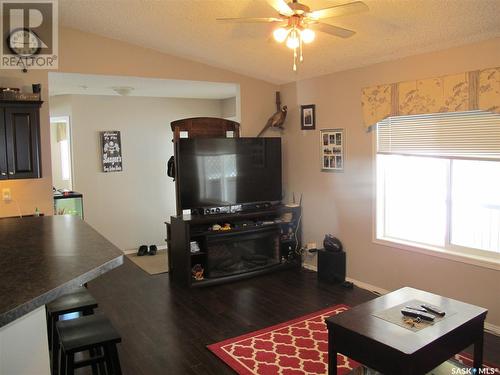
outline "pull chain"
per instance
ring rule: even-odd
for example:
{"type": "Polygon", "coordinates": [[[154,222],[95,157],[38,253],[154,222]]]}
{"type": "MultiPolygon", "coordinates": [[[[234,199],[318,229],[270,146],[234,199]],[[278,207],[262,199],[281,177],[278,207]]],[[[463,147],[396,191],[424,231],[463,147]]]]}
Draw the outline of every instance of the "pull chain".
{"type": "Polygon", "coordinates": [[[303,62],[303,55],[302,51],[303,45],[302,39],[300,36],[299,38],[300,46],[299,44],[300,52],[300,62],[303,62]]]}

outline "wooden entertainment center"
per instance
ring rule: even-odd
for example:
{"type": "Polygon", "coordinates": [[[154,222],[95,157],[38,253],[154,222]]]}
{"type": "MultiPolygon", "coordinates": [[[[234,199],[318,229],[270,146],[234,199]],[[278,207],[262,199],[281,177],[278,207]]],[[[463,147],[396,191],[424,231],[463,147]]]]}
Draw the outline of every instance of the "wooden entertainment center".
{"type": "Polygon", "coordinates": [[[166,222],[170,277],[174,283],[184,286],[197,287],[213,285],[250,277],[283,269],[300,266],[301,234],[301,206],[291,207],[276,203],[255,204],[247,206],[241,205],[241,210],[222,213],[207,212],[197,209],[188,214],[182,212],[178,159],[180,138],[239,138],[239,123],[228,120],[213,118],[193,118],[171,122],[175,155],[177,215],[170,218],[170,224],[166,222]]]}
{"type": "MultiPolygon", "coordinates": [[[[300,266],[300,257],[297,252],[301,247],[301,208],[280,205],[263,210],[231,214],[213,215],[183,215],[171,217],[170,232],[170,261],[172,266],[171,273],[172,280],[180,285],[196,287],[213,285],[250,277],[287,268],[300,266]],[[268,261],[263,264],[250,264],[247,268],[236,265],[225,275],[216,274],[210,265],[212,253],[220,250],[221,246],[227,246],[224,250],[235,253],[239,248],[253,246],[248,244],[266,237],[276,245],[258,249],[263,252],[271,250],[274,256],[270,256],[268,261]],[[208,230],[214,224],[235,223],[243,221],[256,223],[227,230],[208,230]],[[192,274],[193,267],[198,264],[204,269],[205,274],[202,280],[196,280],[192,274]],[[191,241],[197,241],[200,251],[191,252],[191,241]],[[287,212],[290,222],[280,221],[281,216],[287,212]]],[[[238,259],[241,264],[244,260],[238,259]]]]}

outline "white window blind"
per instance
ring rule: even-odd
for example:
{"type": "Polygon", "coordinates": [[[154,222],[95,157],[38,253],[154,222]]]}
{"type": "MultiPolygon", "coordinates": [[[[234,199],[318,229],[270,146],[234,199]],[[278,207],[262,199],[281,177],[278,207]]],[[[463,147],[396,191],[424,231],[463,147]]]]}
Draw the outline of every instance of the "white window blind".
{"type": "Polygon", "coordinates": [[[444,113],[392,117],[377,123],[377,154],[394,154],[407,155],[473,159],[500,160],[500,115],[482,111],[470,111],[466,112],[444,113]]]}

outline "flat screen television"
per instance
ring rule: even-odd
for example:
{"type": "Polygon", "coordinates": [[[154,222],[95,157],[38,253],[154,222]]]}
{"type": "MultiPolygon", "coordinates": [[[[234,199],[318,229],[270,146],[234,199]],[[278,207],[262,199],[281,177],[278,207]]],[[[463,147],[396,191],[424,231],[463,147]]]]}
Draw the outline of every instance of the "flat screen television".
{"type": "Polygon", "coordinates": [[[177,161],[177,173],[180,195],[181,209],[194,209],[204,207],[216,207],[251,203],[280,201],[282,197],[282,179],[281,138],[199,138],[197,139],[180,139],[178,144],[177,161]]]}

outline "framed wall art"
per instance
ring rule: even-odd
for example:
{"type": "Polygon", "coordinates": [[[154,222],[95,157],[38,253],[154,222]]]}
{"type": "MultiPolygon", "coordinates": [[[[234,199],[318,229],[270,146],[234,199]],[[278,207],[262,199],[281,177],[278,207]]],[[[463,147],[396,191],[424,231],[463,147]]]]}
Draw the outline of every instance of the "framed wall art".
{"type": "Polygon", "coordinates": [[[321,170],[326,172],[344,171],[345,155],[345,136],[344,129],[324,129],[320,131],[320,140],[321,170]]]}
{"type": "Polygon", "coordinates": [[[123,170],[122,158],[121,137],[120,131],[104,131],[100,133],[101,142],[102,172],[118,172],[123,170]]]}
{"type": "Polygon", "coordinates": [[[315,106],[316,105],[313,104],[309,105],[302,105],[301,108],[301,129],[304,130],[314,130],[315,128],[315,106]]]}

